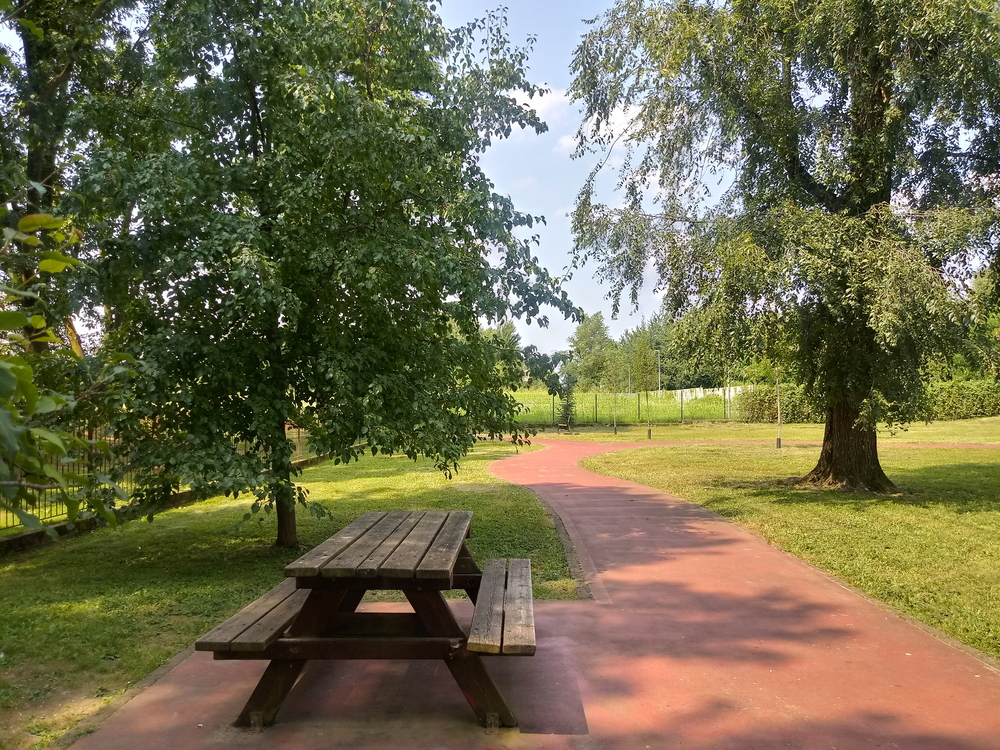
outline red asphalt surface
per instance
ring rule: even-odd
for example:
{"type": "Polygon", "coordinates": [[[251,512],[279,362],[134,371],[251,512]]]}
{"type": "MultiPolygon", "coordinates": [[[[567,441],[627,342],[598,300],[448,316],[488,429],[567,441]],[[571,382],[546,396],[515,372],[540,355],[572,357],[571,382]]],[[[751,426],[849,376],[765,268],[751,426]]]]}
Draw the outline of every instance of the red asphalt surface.
{"type": "MultiPolygon", "coordinates": [[[[487,665],[520,720],[520,727],[486,735],[444,666],[438,662],[314,662],[307,667],[272,726],[259,733],[230,727],[264,667],[264,663],[212,661],[210,654],[194,654],[112,714],[95,732],[73,744],[74,750],[242,749],[309,750],[324,748],[462,750],[536,749],[619,750],[674,748],[709,750],[900,748],[904,750],[1000,750],[1000,673],[987,663],[931,635],[711,512],[641,485],[590,473],[576,465],[584,456],[648,445],[560,441],[549,442],[546,449],[505,459],[491,468],[498,477],[529,487],[561,517],[594,598],[582,601],[535,603],[538,652],[533,658],[487,657],[487,665]]],[[[462,601],[455,609],[468,620],[472,606],[462,601]]]]}

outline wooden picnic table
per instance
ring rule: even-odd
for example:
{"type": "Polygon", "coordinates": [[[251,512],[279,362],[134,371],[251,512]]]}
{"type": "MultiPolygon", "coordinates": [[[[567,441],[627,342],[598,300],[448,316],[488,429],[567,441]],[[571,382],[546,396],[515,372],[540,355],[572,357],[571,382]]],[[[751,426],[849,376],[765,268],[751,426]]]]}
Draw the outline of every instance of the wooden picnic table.
{"type": "Polygon", "coordinates": [[[443,659],[484,727],[516,726],[516,719],[483,664],[479,652],[528,655],[535,653],[530,568],[528,560],[488,560],[485,577],[465,545],[473,514],[469,511],[397,511],[366,513],[284,569],[287,580],[205,635],[196,644],[196,649],[214,651],[216,659],[262,659],[271,661],[238,719],[236,726],[270,726],[307,661],[319,659],[443,659]],[[401,590],[412,607],[414,613],[356,612],[366,591],[381,589],[401,590]],[[441,592],[452,589],[463,589],[477,606],[470,635],[463,630],[441,592]]]}

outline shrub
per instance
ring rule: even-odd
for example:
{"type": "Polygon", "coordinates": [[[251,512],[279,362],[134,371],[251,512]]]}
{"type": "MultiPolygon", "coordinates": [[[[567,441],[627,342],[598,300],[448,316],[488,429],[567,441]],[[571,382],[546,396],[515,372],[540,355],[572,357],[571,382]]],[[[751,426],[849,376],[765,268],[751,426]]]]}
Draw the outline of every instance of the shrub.
{"type": "Polygon", "coordinates": [[[948,420],[995,416],[1000,416],[1000,382],[992,381],[944,381],[931,384],[928,394],[931,416],[935,420],[948,420]]]}
{"type": "MultiPolygon", "coordinates": [[[[777,396],[773,386],[756,386],[743,390],[734,401],[734,417],[745,422],[777,422],[777,396]]],[[[780,389],[782,422],[809,422],[820,423],[824,421],[825,415],[806,399],[801,386],[792,384],[782,384],[780,389]]]]}
{"type": "MultiPolygon", "coordinates": [[[[927,420],[950,420],[980,417],[1000,416],[1000,381],[939,381],[929,384],[927,395],[927,420]]],[[[774,387],[758,386],[743,391],[735,400],[735,414],[737,419],[746,422],[777,422],[777,405],[774,387]]],[[[823,423],[825,415],[804,397],[802,387],[793,384],[782,384],[781,389],[782,422],[806,422],[823,423]]]]}

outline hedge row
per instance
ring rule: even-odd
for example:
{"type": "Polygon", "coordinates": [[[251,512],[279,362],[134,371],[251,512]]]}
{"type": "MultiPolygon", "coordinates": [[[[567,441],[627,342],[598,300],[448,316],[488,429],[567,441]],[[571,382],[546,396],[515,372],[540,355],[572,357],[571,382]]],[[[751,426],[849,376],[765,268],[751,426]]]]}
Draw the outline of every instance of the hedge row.
{"type": "MultiPolygon", "coordinates": [[[[928,420],[949,420],[981,417],[1000,416],[1000,381],[948,381],[931,383],[928,390],[928,420]]],[[[746,422],[777,422],[777,401],[774,388],[760,387],[744,390],[735,400],[735,411],[739,419],[746,422]]],[[[822,423],[826,415],[816,408],[804,397],[802,386],[783,383],[781,387],[781,409],[783,422],[822,423]]]]}
{"type": "MultiPolygon", "coordinates": [[[[774,387],[759,386],[743,390],[734,401],[736,417],[745,422],[772,423],[777,421],[777,397],[774,387]]],[[[803,389],[800,385],[782,384],[780,389],[782,422],[821,423],[825,420],[825,414],[815,408],[803,395],[803,389]]]]}
{"type": "Polygon", "coordinates": [[[992,381],[949,381],[933,383],[929,390],[930,407],[932,414],[931,418],[936,420],[963,419],[981,417],[1000,416],[1000,382],[992,381]]]}

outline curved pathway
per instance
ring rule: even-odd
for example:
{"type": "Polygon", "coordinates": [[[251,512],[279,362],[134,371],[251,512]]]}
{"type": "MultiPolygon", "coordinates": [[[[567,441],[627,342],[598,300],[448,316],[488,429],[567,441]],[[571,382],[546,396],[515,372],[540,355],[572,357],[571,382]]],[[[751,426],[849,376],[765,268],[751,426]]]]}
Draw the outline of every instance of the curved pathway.
{"type": "MultiPolygon", "coordinates": [[[[538,653],[532,658],[488,657],[488,665],[519,719],[520,729],[485,735],[442,662],[330,662],[307,667],[272,727],[259,734],[229,726],[265,667],[250,661],[212,661],[209,653],[186,654],[72,748],[76,750],[416,750],[779,750],[847,750],[879,748],[909,750],[1000,750],[1000,673],[989,664],[937,638],[708,511],[647,487],[585,471],[577,465],[583,457],[651,443],[607,443],[546,441],[546,449],[505,459],[490,467],[498,477],[529,487],[558,514],[571,540],[594,599],[536,602],[538,653]]],[[[469,602],[453,603],[460,617],[471,618],[469,602]]],[[[399,604],[367,604],[369,609],[399,609],[399,604]]]]}
{"type": "Polygon", "coordinates": [[[529,487],[558,514],[572,540],[597,602],[588,613],[555,618],[581,646],[576,653],[581,694],[591,735],[605,740],[599,747],[770,748],[923,748],[995,750],[1000,747],[1000,673],[993,667],[905,621],[798,560],[706,510],[644,486],[586,471],[577,464],[584,457],[650,443],[541,442],[547,449],[499,461],[491,468],[498,477],[529,487]]]}

